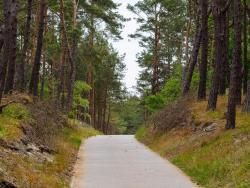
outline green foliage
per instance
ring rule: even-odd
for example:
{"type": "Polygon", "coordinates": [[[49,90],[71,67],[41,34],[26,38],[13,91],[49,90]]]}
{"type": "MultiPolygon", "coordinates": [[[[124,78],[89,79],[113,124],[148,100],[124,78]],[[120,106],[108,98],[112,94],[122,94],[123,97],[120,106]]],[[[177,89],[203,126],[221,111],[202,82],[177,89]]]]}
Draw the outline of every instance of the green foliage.
{"type": "Polygon", "coordinates": [[[154,112],[164,107],[165,105],[165,99],[163,95],[159,93],[159,94],[149,96],[145,98],[145,101],[147,109],[151,112],[154,112]]]}
{"type": "Polygon", "coordinates": [[[140,101],[138,97],[134,96],[127,96],[126,100],[119,101],[115,103],[112,103],[111,110],[111,122],[119,128],[120,132],[120,133],[129,134],[134,134],[139,126],[140,125],[142,124],[143,120],[143,109],[140,101]]]}
{"type": "MultiPolygon", "coordinates": [[[[181,64],[182,58],[182,45],[184,36],[183,35],[183,27],[186,21],[186,1],[182,1],[170,0],[166,1],[158,0],[139,0],[133,5],[127,5],[129,10],[136,15],[135,19],[136,19],[138,26],[135,33],[129,36],[133,38],[139,39],[140,46],[143,47],[143,51],[137,55],[137,61],[141,69],[138,81],[137,86],[138,91],[143,95],[148,95],[152,89],[153,65],[155,60],[154,57],[159,55],[159,62],[157,62],[157,76],[160,81],[159,82],[160,87],[162,87],[168,79],[172,76],[173,70],[177,64],[181,64]],[[159,33],[155,32],[159,29],[159,33]],[[158,40],[158,44],[156,44],[158,40]],[[157,37],[155,36],[160,35],[157,37]]],[[[161,103],[161,96],[153,96],[155,97],[150,97],[149,101],[154,101],[157,103],[161,103]]]]}
{"type": "Polygon", "coordinates": [[[146,134],[147,131],[145,127],[143,126],[141,127],[136,131],[136,135],[135,135],[138,140],[142,139],[146,134]]]}
{"type": "Polygon", "coordinates": [[[20,120],[27,119],[29,117],[29,113],[28,111],[23,105],[19,104],[12,104],[3,109],[3,115],[5,115],[5,116],[20,120]]]}
{"type": "Polygon", "coordinates": [[[73,100],[73,108],[71,112],[69,112],[69,117],[74,119],[78,117],[79,116],[84,117],[84,119],[88,119],[89,117],[88,111],[89,107],[89,103],[88,99],[84,98],[88,92],[89,92],[91,88],[86,82],[80,81],[76,81],[75,84],[73,100]]]}

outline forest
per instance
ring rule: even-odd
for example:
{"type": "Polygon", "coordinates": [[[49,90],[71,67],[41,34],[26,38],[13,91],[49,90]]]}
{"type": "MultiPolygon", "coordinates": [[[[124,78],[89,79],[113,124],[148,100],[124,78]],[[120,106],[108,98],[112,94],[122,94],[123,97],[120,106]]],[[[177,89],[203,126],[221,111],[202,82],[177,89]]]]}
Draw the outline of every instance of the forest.
{"type": "MultiPolygon", "coordinates": [[[[96,1],[87,2],[83,1],[24,1],[2,2],[1,55],[1,77],[0,100],[3,95],[17,91],[27,92],[44,100],[52,100],[55,106],[71,116],[90,123],[94,127],[104,132],[112,131],[115,127],[111,114],[117,103],[121,104],[132,100],[137,96],[129,96],[122,81],[125,71],[125,65],[122,57],[112,46],[111,41],[121,39],[122,23],[128,19],[116,12],[119,5],[111,1],[100,2],[96,1]]],[[[207,110],[215,110],[218,96],[228,94],[227,122],[226,129],[235,128],[235,110],[237,105],[243,103],[243,111],[250,111],[250,95],[248,91],[249,47],[249,1],[238,2],[217,0],[219,1],[139,1],[134,5],[128,5],[128,9],[136,15],[138,26],[136,33],[131,33],[130,37],[138,39],[143,51],[139,53],[137,61],[141,68],[137,86],[139,104],[148,116],[154,111],[181,96],[185,96],[197,90],[197,100],[208,100],[207,110]]]]}
{"type": "MultiPolygon", "coordinates": [[[[192,130],[212,128],[219,130],[214,137],[210,135],[213,141],[225,134],[233,134],[232,139],[238,139],[236,133],[245,139],[245,144],[249,143],[250,133],[249,117],[250,109],[250,0],[135,0],[133,4],[127,4],[127,10],[133,14],[134,18],[128,18],[119,11],[120,4],[113,0],[1,0],[0,8],[0,114],[4,114],[13,103],[19,103],[15,96],[21,94],[31,98],[36,102],[43,102],[50,105],[52,109],[68,119],[83,122],[106,135],[119,134],[137,134],[138,139],[165,157],[169,154],[160,152],[156,142],[159,135],[166,135],[179,128],[192,126],[192,130]],[[121,54],[113,45],[113,41],[123,40],[122,35],[124,24],[132,19],[137,23],[136,32],[130,33],[129,38],[138,42],[142,50],[138,53],[135,64],[139,64],[140,70],[134,92],[127,89],[124,80],[126,73],[126,64],[123,59],[131,54],[121,54]]],[[[179,156],[173,159],[175,164],[184,170],[188,175],[194,177],[199,176],[185,166],[185,160],[179,156]]],[[[247,178],[235,187],[249,187],[249,165],[246,169],[247,178]]],[[[198,177],[197,181],[203,186],[212,185],[198,177]]],[[[249,155],[250,149],[248,146],[244,155],[246,159],[249,155]]],[[[0,118],[0,142],[2,137],[0,118]]],[[[218,183],[211,186],[220,187],[218,183]]],[[[201,142],[206,145],[209,141],[201,142]]]]}

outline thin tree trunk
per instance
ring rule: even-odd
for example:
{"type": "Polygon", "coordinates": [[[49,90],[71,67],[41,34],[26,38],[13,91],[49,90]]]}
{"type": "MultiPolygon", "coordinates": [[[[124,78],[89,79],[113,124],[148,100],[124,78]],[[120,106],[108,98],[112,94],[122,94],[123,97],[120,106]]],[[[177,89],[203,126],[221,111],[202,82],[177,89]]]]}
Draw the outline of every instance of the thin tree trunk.
{"type": "Polygon", "coordinates": [[[200,74],[199,86],[198,91],[198,100],[202,100],[206,99],[206,91],[207,73],[207,65],[208,59],[207,61],[208,53],[208,1],[206,0],[200,0],[201,7],[202,21],[201,25],[202,31],[202,38],[201,47],[202,45],[201,55],[200,74]]]}
{"type": "MultiPolygon", "coordinates": [[[[247,28],[248,24],[247,23],[247,18],[245,17],[247,12],[246,13],[247,9],[246,0],[244,0],[244,26],[243,31],[244,29],[243,33],[244,39],[244,63],[245,69],[247,69],[249,68],[248,64],[247,51],[247,35],[248,37],[247,28]]],[[[247,76],[247,89],[245,101],[244,101],[242,109],[243,112],[250,112],[250,81],[248,73],[247,76]]],[[[244,89],[245,91],[246,72],[244,72],[245,76],[244,77],[244,89]]],[[[249,13],[249,17],[250,19],[250,15],[249,13]]]]}
{"type": "Polygon", "coordinates": [[[4,33],[5,29],[4,31],[4,26],[1,26],[0,29],[0,52],[1,54],[4,44],[4,33]]]}
{"type": "Polygon", "coordinates": [[[187,93],[189,92],[192,80],[192,76],[193,76],[194,69],[197,63],[197,59],[199,52],[200,45],[201,41],[201,36],[202,30],[197,28],[199,28],[199,25],[197,25],[196,35],[195,38],[193,48],[192,55],[190,61],[189,69],[186,77],[184,83],[183,91],[183,95],[189,94],[187,93]]]}
{"type": "Polygon", "coordinates": [[[236,112],[237,96],[237,88],[238,90],[237,84],[239,84],[240,75],[239,70],[241,66],[240,64],[241,62],[241,1],[237,0],[233,0],[234,4],[234,42],[233,63],[231,72],[230,81],[230,85],[228,101],[227,121],[226,125],[226,129],[234,129],[235,127],[236,112]]]}
{"type": "Polygon", "coordinates": [[[104,133],[107,134],[108,134],[108,133],[109,129],[108,131],[110,122],[111,112],[111,106],[109,103],[108,110],[108,116],[106,126],[104,133]]]}
{"type": "Polygon", "coordinates": [[[8,0],[4,0],[3,3],[4,21],[4,28],[3,37],[4,39],[3,52],[0,64],[0,104],[2,99],[4,88],[5,88],[6,72],[7,74],[8,59],[10,52],[10,45],[9,41],[11,40],[11,32],[10,17],[9,13],[10,9],[10,3],[12,3],[8,0]]]}
{"type": "Polygon", "coordinates": [[[65,105],[64,97],[65,83],[65,52],[66,54],[65,49],[65,45],[63,39],[62,41],[61,51],[61,55],[60,62],[61,60],[60,69],[60,78],[58,86],[57,98],[59,106],[58,104],[59,107],[60,105],[63,109],[65,105]]]}
{"type": "Polygon", "coordinates": [[[35,57],[32,73],[29,89],[29,93],[35,95],[33,96],[38,96],[38,92],[39,76],[41,74],[39,74],[41,63],[41,57],[43,45],[44,32],[45,26],[45,19],[47,12],[47,5],[45,0],[41,0],[40,5],[39,24],[37,41],[37,45],[35,57]]]}
{"type": "Polygon", "coordinates": [[[159,27],[157,23],[158,23],[157,3],[155,1],[155,23],[154,40],[153,60],[152,62],[153,68],[152,88],[152,94],[156,94],[160,90],[159,79],[159,48],[160,34],[159,27]]]}
{"type": "Polygon", "coordinates": [[[25,79],[25,73],[27,61],[27,53],[29,45],[30,36],[31,30],[32,12],[32,8],[33,0],[27,0],[27,17],[24,34],[24,44],[21,53],[20,62],[17,67],[16,85],[16,89],[23,92],[24,91],[26,86],[25,79]]]}
{"type": "Polygon", "coordinates": [[[12,91],[14,87],[14,79],[16,63],[16,59],[17,41],[17,13],[18,5],[16,0],[12,0],[11,2],[10,9],[10,21],[11,29],[10,33],[11,37],[9,41],[8,41],[10,44],[10,51],[8,59],[8,73],[6,79],[5,87],[5,91],[4,91],[6,94],[12,91]]]}
{"type": "Polygon", "coordinates": [[[222,30],[221,32],[221,36],[223,36],[223,38],[220,42],[221,50],[221,70],[220,75],[219,90],[219,94],[221,95],[225,95],[226,93],[226,85],[229,68],[228,55],[228,40],[229,34],[228,29],[229,31],[228,20],[228,14],[227,12],[223,12],[221,15],[221,26],[222,30]]]}
{"type": "Polygon", "coordinates": [[[42,67],[42,76],[41,83],[40,98],[43,99],[44,97],[44,92],[45,82],[45,78],[46,66],[45,68],[46,64],[46,61],[45,54],[43,54],[43,58],[42,62],[43,60],[42,67]]]}
{"type": "MultiPolygon", "coordinates": [[[[76,67],[75,60],[76,56],[77,40],[77,36],[75,35],[73,36],[72,45],[71,57],[70,64],[70,72],[69,76],[70,80],[68,83],[68,88],[67,86],[68,91],[67,100],[67,109],[69,112],[72,108],[73,102],[73,92],[75,83],[76,71],[76,67]]],[[[77,12],[78,2],[77,4],[76,0],[72,0],[73,10],[73,18],[72,20],[73,24],[73,28],[76,29],[77,25],[76,20],[77,12]]],[[[62,2],[61,4],[63,5],[62,2]]],[[[68,45],[69,47],[69,42],[68,45]]],[[[63,8],[62,10],[64,10],[63,8]]],[[[65,32],[66,34],[66,31],[65,32]]]]}
{"type": "Polygon", "coordinates": [[[223,4],[220,0],[216,0],[214,3],[214,7],[212,11],[214,16],[215,34],[215,67],[212,80],[212,87],[210,91],[207,110],[215,110],[217,105],[217,100],[219,92],[220,81],[222,78],[221,79],[222,65],[223,61],[225,61],[225,55],[226,49],[225,51],[226,45],[226,32],[225,28],[226,22],[225,16],[226,12],[222,11],[227,4],[225,0],[223,0],[223,4]]]}
{"type": "Polygon", "coordinates": [[[247,18],[247,7],[246,0],[244,0],[244,16],[243,23],[244,21],[243,26],[243,36],[244,44],[243,42],[244,46],[243,48],[244,52],[243,57],[244,66],[243,87],[243,93],[246,94],[247,92],[248,82],[247,84],[248,80],[248,71],[249,73],[248,68],[249,68],[248,63],[247,54],[248,48],[247,39],[248,41],[247,36],[247,25],[248,27],[247,18]]]}
{"type": "Polygon", "coordinates": [[[245,101],[244,101],[242,109],[243,112],[250,112],[250,79],[248,80],[247,91],[245,101]]]}
{"type": "Polygon", "coordinates": [[[102,120],[102,129],[105,130],[106,122],[106,118],[107,104],[108,90],[107,84],[106,84],[105,89],[104,93],[105,91],[104,98],[104,102],[103,106],[104,104],[103,109],[104,107],[103,112],[102,117],[103,115],[102,120]]]}
{"type": "Polygon", "coordinates": [[[185,80],[185,79],[187,75],[187,73],[189,69],[190,58],[189,57],[189,42],[190,34],[191,22],[191,18],[190,18],[188,23],[187,26],[186,37],[185,52],[185,57],[186,63],[183,68],[182,79],[182,90],[184,90],[185,80]]]}
{"type": "MultiPolygon", "coordinates": [[[[94,128],[95,126],[95,111],[94,107],[95,99],[95,87],[94,78],[93,76],[94,72],[93,61],[92,63],[90,59],[90,61],[87,68],[87,84],[91,86],[91,90],[90,90],[88,98],[89,100],[89,113],[91,117],[91,119],[90,123],[94,128]]],[[[89,49],[93,50],[94,42],[95,29],[94,28],[94,19],[92,14],[91,16],[91,27],[89,37],[89,49]]]]}

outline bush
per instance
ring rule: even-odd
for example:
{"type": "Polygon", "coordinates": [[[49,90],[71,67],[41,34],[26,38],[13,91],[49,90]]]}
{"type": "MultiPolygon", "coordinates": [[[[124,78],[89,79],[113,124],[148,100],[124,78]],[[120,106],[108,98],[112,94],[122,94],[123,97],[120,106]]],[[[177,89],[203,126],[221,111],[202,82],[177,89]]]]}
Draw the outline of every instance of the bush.
{"type": "MultiPolygon", "coordinates": [[[[150,112],[155,112],[161,109],[175,101],[181,96],[182,92],[182,66],[178,64],[179,65],[175,65],[174,69],[173,74],[170,79],[168,79],[163,87],[160,92],[154,95],[147,96],[145,99],[145,103],[147,108],[150,112]]],[[[191,86],[190,88],[191,92],[196,90],[198,89],[199,81],[199,74],[196,70],[193,74],[191,86]]]]}
{"type": "Polygon", "coordinates": [[[190,120],[190,113],[187,107],[188,106],[185,100],[180,100],[170,104],[166,107],[157,113],[153,115],[152,120],[151,120],[154,126],[154,130],[155,129],[161,132],[166,132],[172,129],[173,128],[188,125],[191,123],[190,120]]]}

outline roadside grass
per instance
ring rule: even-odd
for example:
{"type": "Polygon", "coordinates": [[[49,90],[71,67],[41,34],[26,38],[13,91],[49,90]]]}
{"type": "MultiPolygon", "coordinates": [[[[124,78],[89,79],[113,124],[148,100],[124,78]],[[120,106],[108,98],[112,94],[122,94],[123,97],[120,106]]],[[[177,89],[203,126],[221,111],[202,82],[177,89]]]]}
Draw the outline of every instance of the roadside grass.
{"type": "Polygon", "coordinates": [[[137,139],[148,145],[151,149],[157,152],[164,157],[168,158],[171,162],[180,168],[196,182],[203,187],[212,188],[219,188],[223,187],[228,188],[250,188],[250,115],[241,112],[241,107],[238,107],[237,112],[237,122],[236,129],[225,131],[224,127],[226,122],[224,112],[226,111],[227,97],[220,97],[218,101],[218,110],[213,112],[207,112],[206,109],[207,102],[205,101],[200,102],[190,101],[190,107],[192,111],[192,115],[195,117],[195,121],[202,123],[207,122],[214,122],[218,124],[217,130],[213,133],[207,134],[200,134],[193,131],[187,127],[174,129],[164,134],[154,133],[150,132],[150,128],[141,128],[136,135],[137,139]]]}
{"type": "MultiPolygon", "coordinates": [[[[32,155],[25,155],[21,153],[12,151],[9,150],[0,146],[0,170],[6,169],[5,170],[5,175],[0,171],[0,180],[7,177],[9,181],[14,182],[18,187],[55,188],[69,187],[70,180],[74,164],[77,158],[78,150],[82,142],[84,142],[88,137],[100,134],[99,132],[90,127],[75,120],[68,120],[68,125],[62,128],[57,130],[58,131],[54,138],[55,140],[55,145],[56,153],[52,155],[53,160],[51,162],[38,159],[32,155]]],[[[0,114],[0,138],[10,143],[20,141],[24,134],[21,128],[21,125],[26,123],[26,120],[36,121],[36,119],[32,119],[31,112],[23,104],[12,104],[5,108],[2,114],[0,114]]]]}

